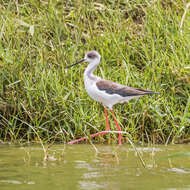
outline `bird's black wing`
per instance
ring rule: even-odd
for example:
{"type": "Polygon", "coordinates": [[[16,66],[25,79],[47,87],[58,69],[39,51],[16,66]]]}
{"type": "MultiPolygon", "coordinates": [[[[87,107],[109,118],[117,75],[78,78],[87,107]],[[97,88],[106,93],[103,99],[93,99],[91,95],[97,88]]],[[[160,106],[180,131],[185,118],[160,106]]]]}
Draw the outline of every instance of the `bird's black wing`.
{"type": "Polygon", "coordinates": [[[109,94],[115,94],[119,95],[123,97],[132,96],[140,96],[148,94],[157,94],[157,92],[153,92],[148,90],[146,90],[135,88],[125,86],[108,80],[103,80],[103,79],[99,81],[96,84],[97,88],[102,91],[104,91],[109,94]]]}

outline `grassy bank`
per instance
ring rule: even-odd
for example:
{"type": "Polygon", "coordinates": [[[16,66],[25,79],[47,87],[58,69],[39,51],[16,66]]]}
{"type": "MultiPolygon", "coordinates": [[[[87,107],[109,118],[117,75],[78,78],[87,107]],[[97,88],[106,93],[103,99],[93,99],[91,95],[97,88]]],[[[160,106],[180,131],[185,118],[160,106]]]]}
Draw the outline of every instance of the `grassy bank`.
{"type": "MultiPolygon", "coordinates": [[[[96,70],[97,75],[129,86],[159,91],[161,95],[147,96],[137,100],[133,100],[125,104],[115,106],[115,111],[123,131],[129,132],[135,142],[167,143],[172,142],[182,142],[190,138],[190,65],[189,61],[190,55],[190,11],[188,10],[183,22],[181,23],[186,4],[180,0],[164,0],[148,1],[144,0],[132,1],[84,1],[53,1],[32,1],[28,0],[14,1],[3,0],[0,5],[1,16],[0,23],[0,137],[1,141],[37,141],[41,139],[45,142],[49,142],[55,139],[60,142],[64,142],[105,129],[103,106],[90,99],[84,89],[83,80],[83,74],[85,65],[65,70],[65,66],[83,58],[85,51],[95,49],[102,55],[101,66],[96,70]]],[[[106,142],[110,143],[117,142],[117,135],[106,135],[95,138],[96,142],[106,142]]],[[[111,125],[112,129],[116,129],[112,119],[111,125]]]]}

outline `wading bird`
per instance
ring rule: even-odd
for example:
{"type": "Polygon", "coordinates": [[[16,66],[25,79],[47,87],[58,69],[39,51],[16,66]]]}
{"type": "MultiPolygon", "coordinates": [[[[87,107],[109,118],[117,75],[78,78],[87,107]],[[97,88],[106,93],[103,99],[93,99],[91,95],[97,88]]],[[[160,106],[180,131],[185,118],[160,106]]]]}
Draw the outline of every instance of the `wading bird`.
{"type": "MultiPolygon", "coordinates": [[[[138,98],[144,95],[153,94],[159,94],[156,92],[134,88],[125,86],[108,80],[106,80],[94,75],[93,73],[97,66],[99,65],[101,57],[99,53],[98,52],[93,50],[86,53],[84,59],[78,62],[66,67],[68,68],[84,62],[89,62],[89,64],[85,70],[84,74],[84,78],[85,88],[90,97],[96,101],[101,102],[104,106],[105,115],[106,121],[106,131],[110,130],[109,122],[107,114],[107,108],[109,108],[114,119],[116,125],[118,129],[118,131],[122,131],[116,119],[112,106],[118,103],[123,103],[128,101],[131,99],[138,98]]],[[[118,141],[119,145],[121,145],[121,143],[122,137],[120,132],[119,134],[118,141]]],[[[88,138],[84,137],[79,140],[75,140],[75,142],[77,142],[88,138]]],[[[96,135],[102,134],[101,132],[96,135]]],[[[73,144],[74,142],[70,143],[68,144],[73,144]]],[[[97,136],[95,135],[90,135],[93,136],[97,136]]]]}

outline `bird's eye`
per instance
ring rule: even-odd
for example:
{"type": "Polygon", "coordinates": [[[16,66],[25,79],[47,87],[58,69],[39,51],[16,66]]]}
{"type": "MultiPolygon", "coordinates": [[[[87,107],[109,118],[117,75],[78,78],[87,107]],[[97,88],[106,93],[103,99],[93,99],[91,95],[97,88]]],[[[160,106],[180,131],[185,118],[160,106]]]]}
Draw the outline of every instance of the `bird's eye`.
{"type": "Polygon", "coordinates": [[[88,57],[89,58],[93,58],[93,55],[89,54],[88,57]]]}
{"type": "Polygon", "coordinates": [[[93,53],[89,53],[88,52],[87,57],[91,59],[95,59],[97,56],[97,55],[93,53]]]}

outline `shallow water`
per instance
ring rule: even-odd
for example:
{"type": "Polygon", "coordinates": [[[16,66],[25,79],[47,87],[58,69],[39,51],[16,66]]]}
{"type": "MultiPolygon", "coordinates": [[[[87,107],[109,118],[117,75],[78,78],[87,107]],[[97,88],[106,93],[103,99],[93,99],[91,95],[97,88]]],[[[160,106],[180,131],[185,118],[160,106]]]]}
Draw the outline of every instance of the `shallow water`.
{"type": "Polygon", "coordinates": [[[19,146],[15,145],[0,145],[0,190],[20,189],[18,190],[43,189],[50,190],[69,189],[95,190],[104,189],[114,190],[123,189],[140,189],[144,190],[151,189],[155,189],[170,190],[181,189],[185,190],[190,189],[190,156],[177,156],[177,155],[166,157],[170,155],[186,152],[190,152],[190,145],[180,145],[145,147],[137,147],[137,149],[141,155],[146,165],[145,169],[133,148],[128,145],[117,146],[105,145],[95,145],[99,153],[97,153],[92,145],[53,145],[48,152],[48,161],[44,161],[44,153],[42,147],[38,145],[19,146]]]}

